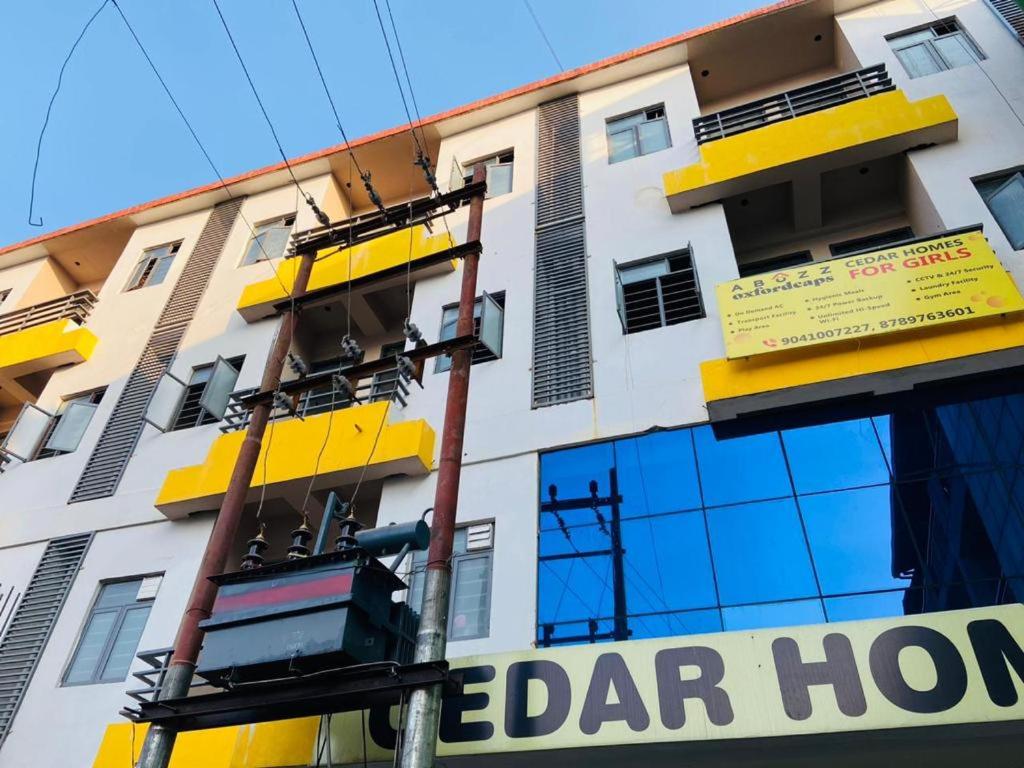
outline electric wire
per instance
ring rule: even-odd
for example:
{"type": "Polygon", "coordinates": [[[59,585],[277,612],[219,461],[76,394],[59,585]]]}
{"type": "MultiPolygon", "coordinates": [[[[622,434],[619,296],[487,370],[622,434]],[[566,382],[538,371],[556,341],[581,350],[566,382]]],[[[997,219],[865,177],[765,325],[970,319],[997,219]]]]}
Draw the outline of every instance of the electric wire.
{"type": "MultiPolygon", "coordinates": [[[[385,5],[394,37],[410,98],[412,102],[417,121],[417,125],[420,131],[420,136],[425,145],[426,140],[423,134],[422,118],[412,85],[400,38],[390,4],[390,0],[385,0],[385,5]]],[[[435,183],[433,191],[437,191],[435,183]]]]}
{"type": "Polygon", "coordinates": [[[417,150],[425,156],[425,153],[415,132],[412,117],[398,70],[390,42],[385,27],[381,13],[378,0],[372,0],[381,33],[383,38],[403,107],[410,129],[413,140],[417,150]]]}
{"type": "Polygon", "coordinates": [[[556,53],[554,48],[545,32],[541,23],[528,0],[523,0],[523,3],[532,19],[548,50],[555,61],[560,71],[564,72],[565,69],[556,53]]]}
{"type": "Polygon", "coordinates": [[[52,93],[38,137],[31,182],[28,218],[28,225],[36,227],[44,226],[43,220],[40,215],[38,222],[33,221],[33,216],[37,178],[43,140],[50,118],[54,104],[61,88],[65,71],[75,51],[94,21],[104,9],[110,0],[103,0],[86,22],[69,50],[60,68],[55,88],[52,93]]]}

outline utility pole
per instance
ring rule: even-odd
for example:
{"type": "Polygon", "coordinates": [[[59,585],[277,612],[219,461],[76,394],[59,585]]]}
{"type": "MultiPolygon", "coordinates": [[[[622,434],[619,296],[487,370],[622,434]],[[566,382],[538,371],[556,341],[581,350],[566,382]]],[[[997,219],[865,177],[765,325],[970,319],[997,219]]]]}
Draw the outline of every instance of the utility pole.
{"type": "MultiPolygon", "coordinates": [[[[431,530],[432,534],[426,569],[423,604],[413,663],[444,660],[446,652],[447,628],[451,586],[451,567],[468,398],[472,348],[462,348],[452,353],[431,530]]],[[[401,768],[434,768],[441,702],[441,685],[414,689],[410,694],[402,741],[401,768]]],[[[473,334],[479,253],[473,252],[464,258],[456,337],[473,334]]],[[[483,191],[470,199],[467,242],[480,241],[484,199],[483,191]]],[[[474,166],[473,183],[487,180],[484,164],[474,166]]]]}
{"type": "MultiPolygon", "coordinates": [[[[258,460],[264,434],[274,405],[269,401],[253,407],[247,431],[234,466],[227,490],[200,565],[186,611],[182,616],[174,646],[174,652],[164,679],[160,699],[178,698],[188,694],[202,643],[203,633],[199,628],[199,622],[211,616],[218,588],[208,577],[223,573],[240,524],[247,496],[258,460]]],[[[298,312],[294,307],[284,312],[279,330],[266,364],[261,384],[261,391],[273,391],[280,385],[283,368],[298,322],[298,312]]],[[[177,734],[173,729],[154,723],[147,733],[136,768],[167,768],[177,734]]],[[[301,255],[291,293],[293,299],[305,293],[313,265],[315,253],[305,252],[301,255]]]]}
{"type": "Polygon", "coordinates": [[[538,557],[539,562],[611,556],[613,605],[613,632],[599,633],[596,616],[588,620],[589,632],[585,635],[576,635],[559,638],[554,637],[554,625],[548,624],[543,627],[543,637],[540,644],[544,647],[562,644],[584,642],[594,643],[600,640],[610,639],[616,641],[627,640],[631,633],[629,628],[624,571],[624,549],[622,545],[621,526],[621,498],[616,469],[612,467],[609,471],[609,496],[603,497],[598,495],[599,486],[596,480],[589,481],[590,496],[559,500],[557,486],[552,485],[548,487],[549,501],[541,504],[541,512],[548,512],[554,515],[564,536],[571,542],[571,533],[561,516],[561,512],[584,509],[591,509],[602,532],[609,536],[610,549],[579,551],[573,546],[574,552],[538,557]],[[601,508],[610,508],[610,521],[605,521],[601,508]]]}

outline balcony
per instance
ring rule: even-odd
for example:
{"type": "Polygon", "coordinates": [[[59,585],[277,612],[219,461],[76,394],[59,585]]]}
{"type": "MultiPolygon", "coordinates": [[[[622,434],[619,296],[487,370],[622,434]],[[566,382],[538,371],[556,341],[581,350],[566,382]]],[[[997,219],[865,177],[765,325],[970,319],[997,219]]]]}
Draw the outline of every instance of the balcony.
{"type": "MultiPolygon", "coordinates": [[[[431,471],[435,436],[433,429],[424,420],[392,421],[391,401],[383,400],[350,407],[317,401],[313,394],[299,410],[300,418],[276,418],[268,428],[252,483],[251,500],[258,498],[265,477],[267,498],[284,497],[298,490],[304,492],[310,479],[316,472],[318,487],[336,487],[353,483],[362,476],[369,481],[392,475],[425,475],[431,471]]],[[[155,504],[168,518],[179,518],[200,511],[220,508],[244,436],[244,420],[229,416],[225,433],[216,439],[201,464],[179,468],[168,473],[155,504]]]]}
{"type": "MultiPolygon", "coordinates": [[[[20,403],[35,400],[45,383],[39,376],[60,366],[82,362],[89,358],[97,342],[96,336],[82,325],[89,315],[97,298],[91,291],[85,290],[0,315],[0,387],[4,401],[14,400],[20,403]]],[[[13,405],[10,401],[0,404],[13,405]]]]}
{"type": "MultiPolygon", "coordinates": [[[[319,290],[352,284],[353,315],[364,314],[374,300],[366,301],[366,285],[372,282],[373,293],[398,285],[404,287],[407,271],[414,279],[454,271],[454,260],[439,255],[453,246],[447,233],[430,235],[424,226],[420,225],[383,236],[340,251],[328,249],[318,254],[306,292],[313,293],[319,290]]],[[[254,322],[275,314],[275,305],[289,298],[286,292],[293,285],[298,259],[287,259],[278,268],[278,277],[250,284],[244,289],[236,309],[247,322],[254,322]]]]}
{"type": "Polygon", "coordinates": [[[696,119],[693,127],[701,156],[699,163],[666,173],[662,182],[672,212],[680,212],[690,208],[770,186],[818,176],[834,169],[891,156],[913,148],[956,140],[958,117],[944,95],[910,102],[902,91],[894,89],[883,65],[876,65],[696,119]]]}

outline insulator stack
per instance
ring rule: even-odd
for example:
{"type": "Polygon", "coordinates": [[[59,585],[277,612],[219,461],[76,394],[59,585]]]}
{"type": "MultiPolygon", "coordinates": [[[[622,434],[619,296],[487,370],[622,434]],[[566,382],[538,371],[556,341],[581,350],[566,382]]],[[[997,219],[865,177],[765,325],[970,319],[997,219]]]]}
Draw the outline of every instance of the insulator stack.
{"type": "Polygon", "coordinates": [[[247,542],[248,551],[242,559],[241,570],[250,570],[262,566],[264,562],[263,554],[269,545],[265,537],[265,526],[261,523],[257,534],[247,542]]]}
{"type": "Polygon", "coordinates": [[[309,526],[308,517],[304,516],[300,526],[291,532],[292,539],[292,543],[287,552],[287,559],[294,560],[305,558],[310,556],[311,552],[308,545],[313,536],[313,532],[309,526]]]}

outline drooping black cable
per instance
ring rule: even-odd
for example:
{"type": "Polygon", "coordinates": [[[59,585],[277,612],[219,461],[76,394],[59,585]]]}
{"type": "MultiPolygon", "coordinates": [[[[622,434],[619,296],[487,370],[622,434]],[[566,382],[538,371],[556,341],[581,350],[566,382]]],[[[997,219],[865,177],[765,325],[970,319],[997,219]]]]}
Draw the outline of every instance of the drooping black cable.
{"type": "Polygon", "coordinates": [[[523,0],[525,7],[532,18],[545,44],[560,70],[564,73],[565,69],[555,51],[529,1],[530,0],[523,0]]]}
{"type": "Polygon", "coordinates": [[[303,190],[289,162],[278,135],[241,54],[217,0],[211,0],[214,6],[240,65],[267,124],[278,150],[294,184],[309,204],[313,198],[303,190]]]}
{"type": "Polygon", "coordinates": [[[41,216],[38,221],[33,221],[34,201],[37,177],[43,140],[50,118],[53,106],[61,87],[65,70],[75,51],[94,21],[110,0],[103,0],[87,21],[69,50],[60,68],[56,86],[51,96],[38,137],[30,190],[30,198],[28,220],[29,226],[42,227],[43,223],[41,216]]]}

